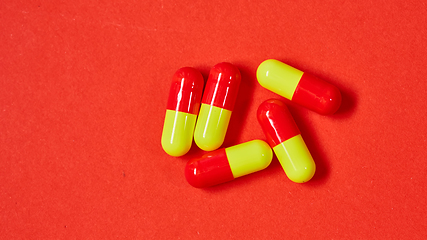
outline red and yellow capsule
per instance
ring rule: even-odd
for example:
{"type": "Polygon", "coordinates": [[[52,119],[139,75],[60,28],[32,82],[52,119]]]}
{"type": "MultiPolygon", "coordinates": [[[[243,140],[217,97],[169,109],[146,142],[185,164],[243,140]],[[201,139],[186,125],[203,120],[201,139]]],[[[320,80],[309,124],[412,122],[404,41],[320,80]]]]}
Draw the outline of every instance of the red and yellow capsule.
{"type": "Polygon", "coordinates": [[[199,158],[194,159],[188,162],[185,169],[185,176],[190,185],[199,188],[207,187],[223,183],[248,174],[259,171],[268,167],[271,162],[273,156],[272,151],[268,144],[261,140],[254,140],[234,146],[217,150],[206,154],[199,158]]]}
{"type": "Polygon", "coordinates": [[[298,104],[323,115],[332,114],[336,112],[340,106],[341,102],[341,95],[339,90],[335,86],[307,73],[303,72],[277,60],[269,59],[261,63],[258,68],[256,73],[258,81],[263,87],[292,101],[298,104]]]}
{"type": "Polygon", "coordinates": [[[189,67],[185,67],[178,70],[174,75],[172,79],[172,84],[170,90],[162,135],[161,143],[163,148],[166,153],[172,156],[181,156],[187,153],[191,147],[193,138],[194,129],[202,95],[204,83],[203,77],[200,72],[193,68],[189,67]]]}
{"type": "Polygon", "coordinates": [[[220,147],[223,143],[237,96],[241,78],[238,68],[229,63],[224,62],[216,65],[212,68],[204,91],[199,115],[196,123],[194,139],[198,147],[206,151],[212,151],[220,147]]]}
{"type": "Polygon", "coordinates": [[[294,120],[285,104],[279,100],[271,99],[263,102],[259,107],[257,113],[258,120],[267,138],[267,141],[272,148],[276,155],[289,179],[298,183],[308,182],[314,175],[316,167],[312,157],[305,143],[302,138],[299,130],[294,120]]]}

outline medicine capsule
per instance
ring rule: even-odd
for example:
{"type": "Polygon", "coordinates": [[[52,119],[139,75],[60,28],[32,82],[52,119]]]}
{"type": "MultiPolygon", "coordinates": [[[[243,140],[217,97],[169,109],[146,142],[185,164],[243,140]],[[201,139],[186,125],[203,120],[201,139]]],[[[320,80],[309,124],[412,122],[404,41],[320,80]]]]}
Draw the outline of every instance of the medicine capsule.
{"type": "Polygon", "coordinates": [[[341,95],[339,90],[334,86],[310,74],[303,72],[277,60],[269,59],[261,63],[258,68],[256,73],[258,81],[263,87],[292,101],[298,104],[323,115],[332,114],[336,112],[340,106],[341,102],[341,95]]]}
{"type": "Polygon", "coordinates": [[[289,179],[298,183],[308,182],[314,175],[316,167],[312,157],[305,143],[302,138],[299,130],[286,105],[279,100],[271,99],[263,102],[259,107],[257,113],[258,120],[267,138],[267,141],[275,153],[289,179]]]}
{"type": "Polygon", "coordinates": [[[216,65],[212,68],[204,91],[199,115],[196,123],[194,139],[198,147],[205,151],[212,151],[219,148],[223,143],[227,130],[232,112],[235,104],[241,79],[240,73],[237,67],[229,63],[224,62],[216,65]]]}
{"type": "Polygon", "coordinates": [[[172,84],[170,90],[162,135],[161,142],[163,148],[166,153],[172,156],[181,156],[187,153],[191,147],[192,143],[195,124],[199,109],[204,83],[203,77],[200,72],[193,68],[189,67],[185,67],[178,70],[174,75],[172,79],[172,84]]]}
{"type": "Polygon", "coordinates": [[[255,172],[259,171],[268,167],[271,162],[273,156],[272,151],[268,144],[261,140],[255,140],[226,148],[219,149],[208,153],[199,158],[194,159],[188,162],[185,168],[185,176],[190,185],[199,188],[207,187],[230,181],[236,178],[255,172]]]}

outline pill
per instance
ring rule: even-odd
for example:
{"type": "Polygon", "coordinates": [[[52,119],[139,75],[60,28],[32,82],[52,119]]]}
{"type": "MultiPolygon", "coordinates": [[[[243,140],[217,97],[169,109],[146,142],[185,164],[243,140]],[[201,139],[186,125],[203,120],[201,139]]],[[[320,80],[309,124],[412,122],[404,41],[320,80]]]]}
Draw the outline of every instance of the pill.
{"type": "Polygon", "coordinates": [[[237,67],[229,63],[224,62],[216,65],[211,69],[203,95],[200,110],[195,129],[194,138],[196,145],[203,150],[208,151],[212,151],[219,148],[222,144],[224,140],[235,103],[241,79],[240,73],[237,67]]]}
{"type": "Polygon", "coordinates": [[[318,78],[310,74],[301,71],[277,60],[269,59],[261,63],[258,68],[256,74],[258,81],[261,86],[298,104],[323,115],[332,114],[336,112],[340,106],[341,102],[341,94],[337,87],[318,78]]]}
{"type": "Polygon", "coordinates": [[[164,123],[161,141],[161,145],[166,153],[172,156],[181,156],[187,153],[191,147],[192,143],[195,124],[199,109],[204,83],[203,77],[200,72],[193,68],[189,67],[185,67],[178,70],[173,76],[167,104],[167,108],[164,123]]]}
{"type": "Polygon", "coordinates": [[[222,148],[205,154],[199,158],[196,158],[188,162],[185,168],[185,176],[189,184],[195,187],[200,188],[212,186],[230,181],[236,178],[265,169],[271,162],[273,155],[272,151],[268,144],[261,140],[253,140],[241,144],[226,148],[222,148]]]}
{"type": "Polygon", "coordinates": [[[281,100],[271,99],[263,102],[259,107],[257,111],[257,117],[269,144],[277,157],[289,179],[294,182],[301,183],[309,181],[314,175],[316,167],[312,157],[306,145],[294,120],[285,104],[281,100]]]}

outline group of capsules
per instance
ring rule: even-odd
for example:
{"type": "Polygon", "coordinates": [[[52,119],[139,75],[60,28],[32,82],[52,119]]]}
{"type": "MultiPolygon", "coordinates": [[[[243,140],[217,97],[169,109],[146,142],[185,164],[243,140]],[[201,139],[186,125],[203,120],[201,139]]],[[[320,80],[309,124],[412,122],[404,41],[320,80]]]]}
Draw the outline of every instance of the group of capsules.
{"type": "MultiPolygon", "coordinates": [[[[168,100],[161,142],[163,148],[166,153],[176,157],[184,155],[190,150],[194,135],[194,141],[199,148],[209,152],[200,157],[189,161],[185,168],[185,177],[192,186],[200,188],[207,187],[230,181],[236,178],[264,169],[271,163],[273,157],[272,148],[289,179],[294,182],[301,183],[309,181],[314,175],[316,167],[312,157],[289,110],[281,100],[271,99],[265,101],[258,107],[257,118],[266,136],[268,144],[261,140],[254,140],[230,147],[218,149],[223,143],[238,93],[241,77],[238,68],[229,63],[224,62],[216,65],[211,69],[205,88],[202,74],[194,68],[188,67],[181,68],[174,74],[168,100]]],[[[301,71],[274,59],[269,59],[261,63],[257,69],[256,76],[261,86],[302,106],[324,115],[331,114],[337,111],[341,103],[341,95],[339,90],[334,86],[316,77],[301,71]]]]}

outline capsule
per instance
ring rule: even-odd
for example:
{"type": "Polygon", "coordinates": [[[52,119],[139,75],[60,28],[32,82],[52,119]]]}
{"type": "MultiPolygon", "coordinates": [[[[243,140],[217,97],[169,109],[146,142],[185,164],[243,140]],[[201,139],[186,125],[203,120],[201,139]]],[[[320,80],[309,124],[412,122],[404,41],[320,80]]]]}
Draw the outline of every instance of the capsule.
{"type": "Polygon", "coordinates": [[[164,123],[161,141],[162,147],[167,154],[178,157],[187,153],[191,147],[192,143],[195,124],[199,109],[204,83],[203,77],[200,72],[193,68],[189,67],[185,67],[180,69],[174,74],[167,104],[167,108],[164,123]]]}
{"type": "Polygon", "coordinates": [[[199,158],[194,159],[188,162],[185,168],[185,176],[190,185],[194,187],[200,188],[212,186],[230,181],[236,178],[265,169],[271,162],[273,156],[272,151],[268,144],[261,140],[255,140],[226,148],[219,149],[208,153],[199,158]]]}
{"type": "Polygon", "coordinates": [[[320,114],[326,115],[335,113],[341,105],[341,94],[337,87],[322,80],[310,74],[303,72],[277,60],[269,59],[261,63],[258,68],[256,73],[258,81],[263,87],[296,103],[320,114]]]}
{"type": "Polygon", "coordinates": [[[259,107],[257,113],[258,120],[266,136],[267,141],[274,151],[288,178],[294,182],[301,183],[309,181],[314,175],[316,167],[312,157],[305,143],[302,138],[299,130],[287,107],[281,100],[271,99],[263,102],[259,107]]]}
{"type": "Polygon", "coordinates": [[[196,125],[194,139],[198,147],[205,151],[212,151],[219,148],[223,143],[237,96],[241,78],[238,68],[229,63],[224,62],[216,65],[211,69],[203,95],[200,111],[196,125]]]}

